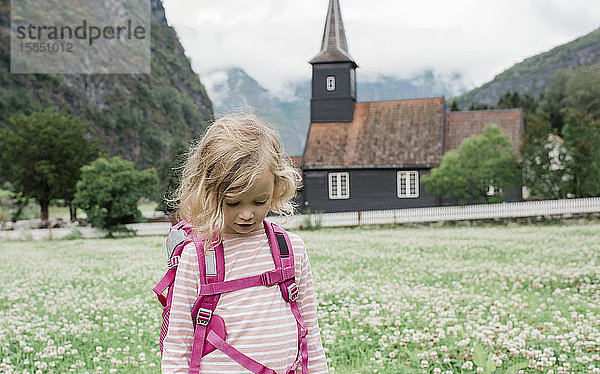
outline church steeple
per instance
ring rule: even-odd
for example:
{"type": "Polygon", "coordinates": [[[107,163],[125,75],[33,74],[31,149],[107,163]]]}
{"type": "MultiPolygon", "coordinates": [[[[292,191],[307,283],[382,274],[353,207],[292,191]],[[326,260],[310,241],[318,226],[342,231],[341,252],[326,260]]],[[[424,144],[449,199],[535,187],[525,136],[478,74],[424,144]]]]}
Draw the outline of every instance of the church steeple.
{"type": "Polygon", "coordinates": [[[309,62],[312,66],[311,122],[353,122],[354,107],[356,100],[356,86],[355,71],[357,65],[349,54],[347,44],[344,27],[340,11],[339,0],[330,0],[325,25],[320,52],[309,62]]]}
{"type": "Polygon", "coordinates": [[[342,19],[338,0],[330,0],[327,14],[320,52],[310,62],[311,64],[333,62],[350,62],[356,65],[349,53],[342,19]]]}

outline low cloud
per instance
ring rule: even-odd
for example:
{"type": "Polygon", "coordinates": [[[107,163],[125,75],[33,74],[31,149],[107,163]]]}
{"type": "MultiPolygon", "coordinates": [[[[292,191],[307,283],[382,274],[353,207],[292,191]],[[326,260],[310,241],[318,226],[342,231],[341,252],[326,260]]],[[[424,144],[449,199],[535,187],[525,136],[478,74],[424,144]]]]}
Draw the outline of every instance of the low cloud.
{"type": "MultiPolygon", "coordinates": [[[[390,74],[402,77],[425,70],[432,70],[447,73],[458,72],[473,86],[483,84],[497,74],[528,57],[542,52],[586,34],[597,28],[600,17],[600,2],[580,0],[565,2],[561,0],[548,0],[485,2],[470,0],[454,3],[438,0],[407,3],[390,0],[374,0],[368,3],[356,0],[340,0],[350,53],[360,66],[358,74],[372,75],[378,73],[390,74]]],[[[244,0],[230,0],[217,2],[205,0],[164,0],[168,21],[176,30],[195,71],[201,73],[228,66],[239,66],[268,89],[279,90],[286,81],[311,78],[309,61],[319,50],[328,2],[324,0],[306,0],[302,2],[283,2],[279,0],[264,0],[250,3],[244,0]]]]}

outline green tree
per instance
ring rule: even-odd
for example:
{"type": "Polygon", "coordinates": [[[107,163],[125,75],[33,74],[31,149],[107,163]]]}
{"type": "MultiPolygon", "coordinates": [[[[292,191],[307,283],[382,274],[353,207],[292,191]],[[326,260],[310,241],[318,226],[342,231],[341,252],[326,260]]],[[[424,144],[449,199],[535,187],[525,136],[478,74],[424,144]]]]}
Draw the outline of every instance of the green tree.
{"type": "Polygon", "coordinates": [[[572,73],[566,82],[564,96],[562,101],[563,107],[570,108],[582,113],[589,115],[593,119],[597,120],[600,119],[600,63],[593,65],[579,68],[572,73]]]}
{"type": "Polygon", "coordinates": [[[525,118],[527,117],[536,111],[537,105],[536,99],[528,94],[521,95],[516,91],[514,92],[507,92],[501,96],[497,103],[496,108],[499,109],[505,109],[520,108],[523,110],[523,114],[525,118]]]}
{"type": "Polygon", "coordinates": [[[566,70],[558,70],[552,77],[542,93],[538,106],[539,110],[548,113],[552,127],[552,128],[557,130],[559,134],[562,129],[564,119],[561,111],[564,105],[565,91],[567,82],[570,76],[570,72],[566,70]]]}
{"type": "Polygon", "coordinates": [[[485,110],[494,109],[493,105],[483,104],[479,103],[475,103],[470,105],[468,110],[472,111],[479,110],[485,110]]]}
{"type": "Polygon", "coordinates": [[[539,110],[549,113],[551,123],[553,128],[558,130],[562,135],[562,128],[565,122],[565,115],[564,110],[568,108],[583,113],[590,115],[593,119],[600,119],[600,63],[593,65],[579,68],[573,71],[560,70],[555,73],[546,87],[543,92],[539,102],[539,110]]]}
{"type": "Polygon", "coordinates": [[[455,111],[459,111],[460,110],[456,101],[457,100],[453,100],[451,104],[450,111],[455,112],[455,111]]]}
{"type": "Polygon", "coordinates": [[[576,197],[583,197],[600,196],[600,120],[594,120],[590,114],[584,114],[583,113],[571,109],[564,111],[565,119],[565,124],[563,128],[564,144],[569,157],[568,164],[568,170],[572,177],[572,191],[576,197]]]}
{"type": "Polygon", "coordinates": [[[114,157],[108,160],[101,158],[82,168],[81,179],[77,184],[77,190],[74,201],[87,213],[88,220],[94,227],[98,227],[107,231],[110,237],[113,232],[128,231],[123,224],[141,221],[141,213],[138,208],[138,202],[141,197],[152,197],[156,194],[158,182],[156,172],[153,168],[142,171],[136,171],[132,162],[123,160],[118,157],[114,157]]]}
{"type": "Polygon", "coordinates": [[[422,178],[424,184],[428,193],[445,197],[458,199],[461,204],[470,201],[499,202],[503,200],[503,194],[506,189],[518,187],[521,181],[521,172],[516,158],[512,151],[512,145],[507,135],[496,125],[487,125],[482,135],[474,136],[463,141],[458,149],[449,151],[443,156],[441,165],[437,168],[432,169],[431,174],[422,178]]]}
{"type": "Polygon", "coordinates": [[[523,173],[523,183],[530,190],[532,195],[551,199],[566,198],[571,186],[572,176],[568,171],[569,156],[561,138],[553,133],[550,117],[549,113],[541,112],[529,116],[526,120],[525,130],[522,136],[521,154],[523,173]]]}
{"type": "Polygon", "coordinates": [[[87,140],[84,135],[89,126],[78,118],[74,118],[63,112],[57,112],[47,108],[44,112],[35,112],[30,115],[15,115],[10,117],[6,128],[0,129],[0,164],[2,176],[13,185],[15,193],[19,193],[26,197],[35,198],[40,205],[42,225],[48,223],[48,211],[51,200],[56,199],[63,199],[70,203],[73,198],[76,184],[80,176],[80,167],[96,158],[98,154],[98,148],[97,143],[87,140]]]}

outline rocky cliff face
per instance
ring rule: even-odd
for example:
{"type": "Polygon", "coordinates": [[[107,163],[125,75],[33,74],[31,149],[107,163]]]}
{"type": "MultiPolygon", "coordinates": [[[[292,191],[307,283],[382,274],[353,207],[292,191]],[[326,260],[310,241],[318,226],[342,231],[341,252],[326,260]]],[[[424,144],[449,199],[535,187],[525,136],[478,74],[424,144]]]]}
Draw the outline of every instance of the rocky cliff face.
{"type": "Polygon", "coordinates": [[[549,51],[527,59],[498,75],[491,81],[457,98],[457,102],[461,108],[466,109],[472,104],[482,104],[495,105],[500,97],[506,92],[511,91],[538,97],[555,72],[560,69],[573,70],[582,66],[588,66],[600,62],[600,28],[590,33],[573,41],[555,48],[549,51]]]}
{"type": "Polygon", "coordinates": [[[9,46],[9,20],[10,10],[7,3],[0,6],[0,127],[13,114],[40,110],[49,106],[64,109],[73,115],[82,117],[91,124],[89,136],[100,140],[108,155],[118,155],[133,162],[140,168],[155,166],[158,162],[170,158],[173,150],[190,141],[202,131],[213,114],[212,104],[198,76],[193,71],[175,32],[167,23],[161,0],[151,0],[151,74],[133,75],[117,74],[11,74],[9,70],[10,63],[9,46]]]}

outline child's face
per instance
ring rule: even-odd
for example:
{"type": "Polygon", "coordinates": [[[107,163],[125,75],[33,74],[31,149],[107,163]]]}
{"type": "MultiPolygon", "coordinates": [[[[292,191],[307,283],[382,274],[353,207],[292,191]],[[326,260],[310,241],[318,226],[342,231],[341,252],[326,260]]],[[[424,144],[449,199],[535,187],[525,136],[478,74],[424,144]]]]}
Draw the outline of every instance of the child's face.
{"type": "Polygon", "coordinates": [[[225,198],[223,202],[224,226],[224,233],[234,234],[235,233],[243,234],[262,229],[263,221],[270,209],[274,188],[274,174],[266,167],[252,188],[242,195],[237,199],[225,198]]]}

